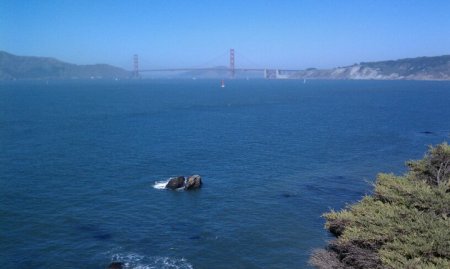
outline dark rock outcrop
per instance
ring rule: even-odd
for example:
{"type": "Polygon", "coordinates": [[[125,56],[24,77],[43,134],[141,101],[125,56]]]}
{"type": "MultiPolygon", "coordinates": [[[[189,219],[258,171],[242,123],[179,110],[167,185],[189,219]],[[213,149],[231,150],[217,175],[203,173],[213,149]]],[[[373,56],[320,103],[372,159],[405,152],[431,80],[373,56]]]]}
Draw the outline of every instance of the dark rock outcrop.
{"type": "Polygon", "coordinates": [[[184,186],[185,180],[184,176],[179,176],[170,179],[166,186],[167,189],[172,189],[172,190],[180,188],[184,186]]]}
{"type": "Polygon", "coordinates": [[[329,230],[333,235],[337,237],[341,236],[346,226],[348,226],[349,223],[343,220],[337,219],[332,219],[334,220],[329,220],[329,230]]]}
{"type": "Polygon", "coordinates": [[[121,262],[112,262],[108,265],[107,269],[122,269],[124,268],[124,264],[121,262]]]}
{"type": "MultiPolygon", "coordinates": [[[[339,260],[339,258],[338,254],[330,250],[322,249],[318,249],[313,252],[311,257],[309,261],[309,264],[316,268],[327,269],[346,269],[345,264],[339,260]]],[[[349,268],[353,269],[354,268],[349,267],[349,268]]]]}
{"type": "Polygon", "coordinates": [[[200,188],[202,185],[202,180],[200,176],[198,175],[192,175],[194,176],[190,176],[186,181],[185,186],[185,190],[191,190],[200,188]]]}

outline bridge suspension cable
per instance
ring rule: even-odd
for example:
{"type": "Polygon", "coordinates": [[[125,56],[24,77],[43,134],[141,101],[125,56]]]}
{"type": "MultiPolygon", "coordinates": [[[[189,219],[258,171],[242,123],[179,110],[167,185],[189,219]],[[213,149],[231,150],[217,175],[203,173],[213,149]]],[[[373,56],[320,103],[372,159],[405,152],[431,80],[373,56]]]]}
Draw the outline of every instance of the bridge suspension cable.
{"type": "MultiPolygon", "coordinates": [[[[214,57],[209,59],[208,61],[204,62],[203,63],[192,67],[193,68],[204,68],[211,67],[211,65],[218,65],[218,60],[225,60],[227,55],[228,55],[228,51],[224,51],[224,52],[214,57]]],[[[222,65],[223,67],[223,64],[222,65]]]]}
{"type": "Polygon", "coordinates": [[[228,52],[225,52],[196,67],[180,68],[161,68],[143,69],[139,69],[139,62],[137,53],[133,56],[133,73],[134,77],[139,77],[141,72],[176,72],[200,70],[207,71],[228,71],[231,78],[235,78],[235,72],[238,71],[244,72],[253,71],[260,71],[264,72],[264,78],[287,78],[286,72],[297,72],[301,70],[274,69],[270,69],[258,67],[245,67],[247,68],[241,67],[236,68],[235,56],[239,56],[239,59],[243,59],[252,64],[250,66],[262,66],[257,64],[241,53],[237,53],[232,47],[228,52]],[[227,54],[229,55],[229,66],[208,67],[214,62],[221,58],[227,54]]]}

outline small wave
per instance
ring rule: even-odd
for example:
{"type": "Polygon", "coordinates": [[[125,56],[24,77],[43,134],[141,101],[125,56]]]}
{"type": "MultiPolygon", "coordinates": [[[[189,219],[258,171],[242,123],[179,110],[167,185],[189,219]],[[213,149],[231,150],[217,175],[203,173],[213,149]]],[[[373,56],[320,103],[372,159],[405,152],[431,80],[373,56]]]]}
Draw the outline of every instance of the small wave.
{"type": "Polygon", "coordinates": [[[193,266],[187,262],[186,258],[175,259],[177,258],[164,257],[156,256],[152,257],[148,257],[134,253],[122,254],[113,254],[111,261],[122,262],[125,269],[193,269],[193,266]]]}
{"type": "MultiPolygon", "coordinates": [[[[170,179],[166,180],[160,181],[155,181],[154,186],[153,184],[153,188],[161,190],[162,189],[166,189],[166,186],[170,179]]],[[[181,187],[174,190],[178,191],[182,191],[184,190],[184,186],[181,187]]]]}
{"type": "Polygon", "coordinates": [[[163,181],[156,181],[153,186],[153,188],[158,189],[165,189],[166,186],[169,181],[170,180],[165,180],[163,181]]]}

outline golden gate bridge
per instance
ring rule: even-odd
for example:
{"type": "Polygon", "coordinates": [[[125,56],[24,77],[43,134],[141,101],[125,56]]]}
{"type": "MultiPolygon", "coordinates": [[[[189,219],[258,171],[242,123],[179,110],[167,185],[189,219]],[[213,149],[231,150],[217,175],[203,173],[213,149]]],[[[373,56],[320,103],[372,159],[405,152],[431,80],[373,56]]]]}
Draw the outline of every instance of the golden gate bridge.
{"type": "Polygon", "coordinates": [[[288,73],[297,72],[302,70],[298,69],[287,69],[253,68],[240,68],[235,66],[235,51],[232,47],[229,51],[229,64],[227,68],[221,67],[203,67],[181,68],[164,68],[142,69],[139,68],[139,59],[137,54],[134,55],[133,60],[133,77],[139,78],[141,73],[156,72],[172,72],[195,71],[227,71],[229,75],[229,78],[235,78],[236,72],[261,72],[264,78],[269,79],[285,79],[289,77],[288,73]]]}

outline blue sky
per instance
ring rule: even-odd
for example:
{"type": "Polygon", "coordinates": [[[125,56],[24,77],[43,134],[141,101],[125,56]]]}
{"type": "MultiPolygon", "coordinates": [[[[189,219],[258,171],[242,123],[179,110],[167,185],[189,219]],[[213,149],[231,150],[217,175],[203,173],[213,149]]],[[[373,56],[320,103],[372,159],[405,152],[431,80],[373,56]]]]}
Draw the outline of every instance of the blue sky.
{"type": "Polygon", "coordinates": [[[224,1],[178,1],[172,0],[150,1],[93,1],[75,0],[45,1],[30,0],[26,1],[2,0],[0,4],[0,49],[20,55],[48,56],[79,64],[108,63],[132,70],[132,54],[139,54],[141,68],[175,67],[201,67],[205,64],[212,65],[227,65],[229,47],[236,50],[236,67],[274,67],[283,68],[332,67],[352,64],[356,62],[450,54],[450,0],[414,0],[375,0],[342,1],[332,0],[224,1]]]}

